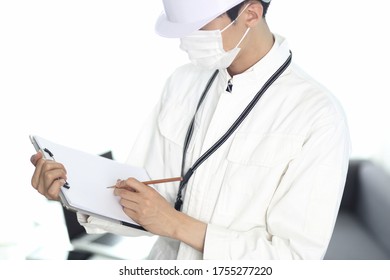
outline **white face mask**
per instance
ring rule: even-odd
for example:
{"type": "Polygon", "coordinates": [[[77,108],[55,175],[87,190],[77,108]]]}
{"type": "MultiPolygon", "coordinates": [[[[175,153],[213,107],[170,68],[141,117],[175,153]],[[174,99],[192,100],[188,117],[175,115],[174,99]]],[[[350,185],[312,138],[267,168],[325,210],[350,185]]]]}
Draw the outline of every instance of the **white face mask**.
{"type": "Polygon", "coordinates": [[[181,38],[181,43],[180,48],[188,53],[188,55],[191,62],[198,66],[211,70],[220,69],[225,69],[229,67],[236,57],[241,49],[238,47],[251,29],[248,27],[245,33],[236,46],[236,47],[226,52],[223,47],[222,32],[229,28],[245,10],[250,5],[247,5],[241,12],[234,21],[233,21],[222,30],[199,30],[188,36],[181,38]]]}

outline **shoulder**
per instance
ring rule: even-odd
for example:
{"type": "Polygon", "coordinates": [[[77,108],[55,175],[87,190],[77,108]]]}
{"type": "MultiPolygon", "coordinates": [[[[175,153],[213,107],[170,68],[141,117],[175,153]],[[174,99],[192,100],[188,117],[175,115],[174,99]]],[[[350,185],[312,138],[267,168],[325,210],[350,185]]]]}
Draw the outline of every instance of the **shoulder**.
{"type": "Polygon", "coordinates": [[[179,100],[184,97],[190,95],[194,92],[198,92],[200,87],[204,87],[205,81],[207,82],[210,77],[214,71],[210,70],[205,70],[201,68],[194,66],[192,63],[188,63],[181,66],[176,69],[168,78],[166,82],[163,94],[163,100],[172,99],[177,99],[179,100]]]}
{"type": "Polygon", "coordinates": [[[292,64],[289,70],[284,77],[284,85],[287,91],[291,90],[293,97],[297,99],[301,106],[303,106],[307,115],[314,117],[314,116],[321,117],[321,119],[334,119],[345,120],[346,118],[344,110],[336,95],[333,94],[330,90],[307,73],[295,64],[292,64]]]}

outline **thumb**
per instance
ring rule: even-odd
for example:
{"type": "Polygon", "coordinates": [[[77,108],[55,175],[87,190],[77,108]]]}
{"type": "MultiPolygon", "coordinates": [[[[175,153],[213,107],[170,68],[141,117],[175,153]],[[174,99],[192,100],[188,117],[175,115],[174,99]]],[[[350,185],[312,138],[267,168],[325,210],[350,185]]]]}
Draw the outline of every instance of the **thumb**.
{"type": "Polygon", "coordinates": [[[37,162],[41,159],[43,158],[43,156],[41,152],[40,151],[35,154],[31,156],[30,160],[33,165],[36,166],[37,162]]]}

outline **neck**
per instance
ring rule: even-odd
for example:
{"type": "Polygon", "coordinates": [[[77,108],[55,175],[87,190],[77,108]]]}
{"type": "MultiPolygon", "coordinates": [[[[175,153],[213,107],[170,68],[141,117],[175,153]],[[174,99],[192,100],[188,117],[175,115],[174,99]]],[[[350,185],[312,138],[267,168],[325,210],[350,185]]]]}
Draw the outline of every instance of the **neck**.
{"type": "Polygon", "coordinates": [[[248,33],[248,37],[242,42],[241,51],[233,62],[226,71],[232,76],[245,72],[247,70],[263,58],[271,49],[274,43],[274,39],[273,35],[266,24],[261,28],[254,28],[248,33]]]}

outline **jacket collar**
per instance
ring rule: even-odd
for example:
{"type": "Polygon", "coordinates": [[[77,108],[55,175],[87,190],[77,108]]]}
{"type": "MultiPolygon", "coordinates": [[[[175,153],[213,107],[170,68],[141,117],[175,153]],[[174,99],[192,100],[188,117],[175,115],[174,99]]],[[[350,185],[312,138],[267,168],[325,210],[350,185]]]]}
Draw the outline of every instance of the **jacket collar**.
{"type": "MultiPolygon", "coordinates": [[[[286,60],[290,54],[290,52],[287,41],[281,36],[274,34],[275,40],[274,44],[270,51],[259,61],[254,65],[243,73],[233,76],[233,84],[236,88],[247,85],[249,81],[249,83],[253,82],[258,87],[262,85],[267,81],[269,77],[273,75],[277,70],[286,60]]],[[[227,80],[232,78],[228,73],[226,69],[225,71],[221,71],[221,76],[227,80]]]]}

